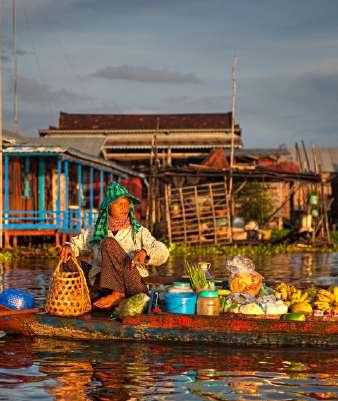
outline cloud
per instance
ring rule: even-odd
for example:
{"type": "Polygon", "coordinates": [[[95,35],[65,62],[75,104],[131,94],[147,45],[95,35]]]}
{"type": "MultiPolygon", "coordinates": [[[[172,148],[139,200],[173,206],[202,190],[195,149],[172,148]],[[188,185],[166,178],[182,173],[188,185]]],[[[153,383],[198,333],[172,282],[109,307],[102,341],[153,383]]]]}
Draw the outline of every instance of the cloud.
{"type": "Polygon", "coordinates": [[[2,55],[1,57],[1,61],[4,63],[5,63],[9,62],[10,58],[6,55],[2,55]]]}
{"type": "Polygon", "coordinates": [[[55,90],[54,88],[47,84],[40,82],[36,80],[23,77],[19,77],[18,82],[18,94],[21,100],[28,103],[36,103],[51,102],[54,104],[70,104],[74,102],[83,101],[88,101],[92,99],[88,96],[84,95],[73,92],[66,89],[55,90]]]}
{"type": "Polygon", "coordinates": [[[119,66],[108,66],[98,70],[90,75],[99,78],[114,80],[122,80],[144,82],[153,82],[173,84],[198,84],[202,81],[192,73],[188,73],[184,74],[177,72],[166,70],[165,69],[157,70],[147,67],[142,67],[136,66],[136,67],[125,65],[119,66]]]}
{"type": "Polygon", "coordinates": [[[23,55],[32,54],[32,52],[27,51],[23,49],[19,49],[19,47],[16,52],[16,54],[21,56],[23,55]]]}
{"type": "Polygon", "coordinates": [[[239,90],[239,109],[240,123],[243,128],[244,140],[246,144],[263,146],[267,146],[278,141],[292,145],[303,138],[307,145],[314,144],[320,146],[324,144],[336,146],[338,119],[336,111],[338,107],[337,89],[338,85],[338,72],[332,64],[331,68],[316,69],[306,72],[266,78],[242,81],[239,90]]]}

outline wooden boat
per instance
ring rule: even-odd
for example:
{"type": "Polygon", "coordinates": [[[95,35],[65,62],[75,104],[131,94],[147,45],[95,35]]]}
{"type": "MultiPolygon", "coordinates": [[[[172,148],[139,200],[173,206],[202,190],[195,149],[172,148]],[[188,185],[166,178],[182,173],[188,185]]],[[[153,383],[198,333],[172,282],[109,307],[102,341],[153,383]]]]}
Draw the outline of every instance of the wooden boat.
{"type": "Polygon", "coordinates": [[[338,328],[337,319],[312,318],[304,322],[239,316],[235,314],[226,314],[214,317],[162,313],[156,314],[147,314],[125,318],[121,323],[100,314],[91,313],[75,318],[68,318],[52,316],[44,312],[36,312],[36,310],[26,310],[19,313],[0,313],[0,329],[8,333],[15,333],[30,336],[47,336],[67,339],[86,340],[124,340],[158,342],[209,343],[264,346],[269,345],[292,346],[298,345],[338,347],[338,328]]]}

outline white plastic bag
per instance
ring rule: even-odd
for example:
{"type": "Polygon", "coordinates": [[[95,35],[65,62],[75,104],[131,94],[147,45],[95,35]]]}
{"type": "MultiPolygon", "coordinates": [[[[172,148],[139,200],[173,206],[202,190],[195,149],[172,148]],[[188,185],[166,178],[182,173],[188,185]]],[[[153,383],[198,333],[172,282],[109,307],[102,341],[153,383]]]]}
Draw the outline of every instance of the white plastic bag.
{"type": "Polygon", "coordinates": [[[257,295],[260,290],[262,284],[263,278],[259,273],[255,271],[255,266],[251,259],[247,258],[238,255],[227,261],[226,267],[230,274],[229,279],[229,287],[232,292],[236,292],[247,293],[254,296],[257,295]]]}

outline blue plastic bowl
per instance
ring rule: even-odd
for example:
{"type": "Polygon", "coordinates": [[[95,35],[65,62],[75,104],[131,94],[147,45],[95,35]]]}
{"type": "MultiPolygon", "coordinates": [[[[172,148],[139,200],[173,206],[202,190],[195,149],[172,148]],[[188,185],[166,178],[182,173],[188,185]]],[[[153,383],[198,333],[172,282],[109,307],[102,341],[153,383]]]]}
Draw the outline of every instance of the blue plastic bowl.
{"type": "Polygon", "coordinates": [[[177,292],[179,293],[172,292],[164,293],[164,297],[166,305],[166,311],[170,313],[183,314],[195,314],[196,302],[197,297],[195,293],[191,292],[177,292]]]}
{"type": "Polygon", "coordinates": [[[22,290],[11,288],[9,288],[4,290],[4,291],[0,293],[0,304],[8,308],[13,309],[19,310],[24,309],[30,309],[34,308],[35,302],[33,296],[29,292],[22,290]]]}

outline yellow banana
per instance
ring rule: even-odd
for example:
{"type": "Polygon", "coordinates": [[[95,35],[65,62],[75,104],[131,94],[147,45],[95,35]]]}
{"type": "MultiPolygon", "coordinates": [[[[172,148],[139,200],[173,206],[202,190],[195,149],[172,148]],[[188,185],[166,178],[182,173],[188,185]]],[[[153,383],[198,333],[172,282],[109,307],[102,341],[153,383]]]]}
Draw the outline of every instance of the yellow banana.
{"type": "Polygon", "coordinates": [[[333,299],[333,293],[332,293],[329,291],[324,289],[320,289],[318,293],[320,295],[327,297],[331,299],[333,299]]]}
{"type": "Polygon", "coordinates": [[[334,286],[332,291],[334,299],[335,302],[338,303],[338,286],[334,286]]]}
{"type": "Polygon", "coordinates": [[[331,297],[329,297],[326,295],[322,294],[318,294],[317,299],[320,301],[331,303],[333,301],[331,297]]]}
{"type": "Polygon", "coordinates": [[[301,290],[298,289],[295,293],[292,294],[290,299],[291,303],[291,304],[300,302],[301,294],[301,290]]]}
{"type": "Polygon", "coordinates": [[[287,289],[285,287],[281,288],[281,292],[280,290],[281,294],[282,300],[286,300],[288,298],[287,289]]]}
{"type": "Polygon", "coordinates": [[[301,294],[300,299],[300,300],[298,301],[303,302],[308,299],[308,294],[309,293],[305,292],[301,294]]]}
{"type": "Polygon", "coordinates": [[[315,302],[316,307],[320,310],[325,311],[323,312],[328,311],[331,309],[331,308],[329,304],[325,302],[321,302],[317,301],[318,302],[315,302]]]}

